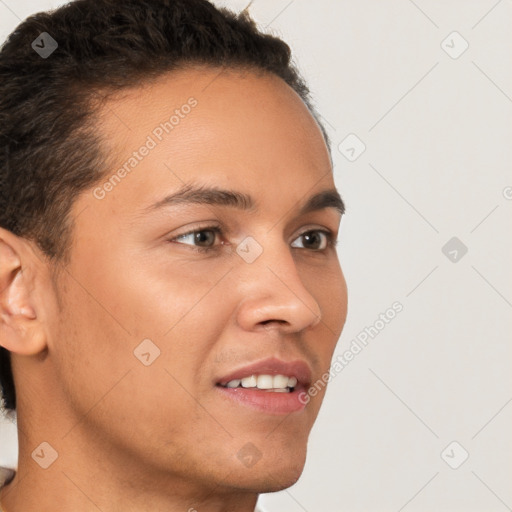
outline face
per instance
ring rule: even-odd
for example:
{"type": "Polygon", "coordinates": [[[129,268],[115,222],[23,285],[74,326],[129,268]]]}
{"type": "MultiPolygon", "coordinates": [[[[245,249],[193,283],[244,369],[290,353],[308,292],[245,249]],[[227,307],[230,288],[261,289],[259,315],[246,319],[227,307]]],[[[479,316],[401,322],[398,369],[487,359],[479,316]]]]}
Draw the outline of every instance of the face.
{"type": "Polygon", "coordinates": [[[58,279],[59,313],[48,321],[48,349],[51,359],[54,396],[59,396],[59,414],[68,420],[62,432],[72,429],[67,438],[85,449],[107,450],[110,460],[138,460],[152,481],[173,478],[176,485],[194,483],[264,492],[285,488],[296,482],[304,467],[307,440],[324,396],[324,387],[304,406],[297,395],[326,372],[346,317],[347,291],[335,248],[328,240],[337,238],[341,216],[330,194],[306,208],[309,198],[335,188],[329,156],[319,127],[297,94],[277,77],[191,67],[111,99],[101,110],[97,124],[110,160],[104,179],[80,196],[73,205],[74,235],[70,261],[58,279]],[[295,388],[278,391],[224,387],[228,382],[255,385],[250,376],[255,374],[257,386],[295,388]],[[208,187],[244,195],[242,200],[226,193],[204,193],[208,187]],[[185,187],[190,194],[173,197],[185,187]],[[190,192],[201,187],[203,194],[190,192]]]}

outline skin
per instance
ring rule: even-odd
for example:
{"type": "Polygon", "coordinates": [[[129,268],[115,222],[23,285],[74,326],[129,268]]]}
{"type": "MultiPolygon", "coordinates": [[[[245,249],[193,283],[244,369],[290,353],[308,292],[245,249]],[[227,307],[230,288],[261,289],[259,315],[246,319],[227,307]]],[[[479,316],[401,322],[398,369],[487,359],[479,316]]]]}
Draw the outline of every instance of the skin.
{"type": "Polygon", "coordinates": [[[282,80],[272,75],[195,67],[175,72],[112,97],[99,111],[97,127],[112,160],[105,175],[107,180],[144,142],[153,129],[192,96],[199,103],[127,176],[99,201],[89,189],[76,199],[71,212],[75,224],[69,264],[54,270],[34,244],[0,228],[0,341],[12,354],[18,400],[19,466],[15,479],[0,492],[1,504],[7,512],[53,509],[104,512],[161,511],[252,512],[259,493],[282,490],[297,482],[305,463],[307,441],[325,393],[325,387],[300,411],[285,415],[266,414],[218,397],[215,379],[249,363],[273,356],[287,361],[304,358],[312,368],[314,383],[327,371],[347,314],[347,288],[334,246],[317,252],[300,235],[308,229],[328,229],[337,237],[341,214],[331,207],[299,216],[299,208],[313,193],[335,187],[329,154],[319,127],[299,96],[282,80]],[[226,206],[179,204],[145,214],[144,210],[187,182],[218,186],[251,194],[258,208],[247,212],[226,206]],[[215,238],[216,251],[197,253],[191,236],[169,243],[172,237],[213,224],[221,225],[223,233],[215,238]],[[249,264],[235,252],[236,245],[250,235],[263,247],[262,255],[249,264]],[[160,349],[160,356],[147,367],[134,356],[134,349],[147,337],[160,349]],[[44,441],[59,453],[57,460],[45,470],[30,455],[44,441]],[[242,464],[236,454],[248,441],[258,448],[262,458],[250,468],[242,464]]]}

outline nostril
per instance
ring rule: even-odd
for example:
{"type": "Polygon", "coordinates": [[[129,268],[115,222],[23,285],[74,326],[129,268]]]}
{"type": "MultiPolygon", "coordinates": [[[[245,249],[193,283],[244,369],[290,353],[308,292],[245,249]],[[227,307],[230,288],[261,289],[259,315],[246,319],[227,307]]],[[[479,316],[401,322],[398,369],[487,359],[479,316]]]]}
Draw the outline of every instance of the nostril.
{"type": "Polygon", "coordinates": [[[268,320],[260,322],[261,324],[266,326],[267,324],[275,322],[279,324],[284,324],[288,323],[284,320],[270,319],[272,320],[268,320]]]}

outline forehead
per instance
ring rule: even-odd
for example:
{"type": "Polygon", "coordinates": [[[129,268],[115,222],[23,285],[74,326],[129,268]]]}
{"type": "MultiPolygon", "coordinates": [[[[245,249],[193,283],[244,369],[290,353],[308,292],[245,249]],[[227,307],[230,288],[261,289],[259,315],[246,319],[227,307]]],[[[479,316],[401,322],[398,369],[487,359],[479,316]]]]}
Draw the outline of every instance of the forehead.
{"type": "Polygon", "coordinates": [[[330,159],[320,128],[299,95],[277,76],[266,73],[196,66],[167,74],[137,87],[121,91],[104,104],[99,112],[98,128],[109,160],[105,176],[106,181],[121,169],[123,177],[109,197],[132,203],[147,196],[152,202],[159,197],[156,188],[162,188],[161,194],[175,190],[188,181],[243,190],[249,187],[253,193],[274,194],[277,201],[289,190],[292,195],[299,197],[321,179],[325,180],[318,187],[325,188],[332,179],[330,159]]]}
{"type": "Polygon", "coordinates": [[[155,79],[112,95],[99,111],[99,128],[106,140],[122,149],[132,149],[130,145],[136,143],[136,138],[153,133],[159,139],[161,134],[167,141],[184,142],[185,137],[191,143],[198,138],[203,144],[209,136],[217,138],[216,143],[222,142],[227,146],[250,146],[266,144],[265,151],[270,151],[284,139],[301,139],[308,142],[306,150],[317,149],[321,152],[326,152],[319,127],[299,95],[278,76],[260,71],[190,65],[185,68],[165,74],[155,79]],[[193,102],[195,106],[191,109],[189,105],[193,102]]]}

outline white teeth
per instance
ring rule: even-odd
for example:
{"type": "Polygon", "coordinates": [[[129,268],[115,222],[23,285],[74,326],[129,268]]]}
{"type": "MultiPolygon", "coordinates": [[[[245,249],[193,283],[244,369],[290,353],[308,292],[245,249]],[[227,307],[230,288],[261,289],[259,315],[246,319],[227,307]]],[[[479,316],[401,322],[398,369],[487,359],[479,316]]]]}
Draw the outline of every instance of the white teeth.
{"type": "Polygon", "coordinates": [[[256,387],[257,385],[257,381],[256,376],[252,375],[252,376],[241,379],[241,383],[243,388],[256,387]]]}
{"type": "Polygon", "coordinates": [[[275,375],[273,378],[273,385],[270,387],[277,388],[284,388],[288,387],[289,378],[287,376],[279,375],[275,375]]]}
{"type": "Polygon", "coordinates": [[[270,375],[259,375],[257,378],[257,387],[260,389],[271,389],[274,387],[273,384],[273,377],[270,375]]]}
{"type": "Polygon", "coordinates": [[[282,375],[274,375],[264,374],[262,375],[253,375],[240,379],[236,379],[229,381],[225,386],[229,388],[236,388],[241,385],[244,388],[256,388],[264,390],[269,390],[277,392],[288,392],[290,387],[291,388],[295,387],[297,383],[297,377],[290,377],[282,375]]]}

